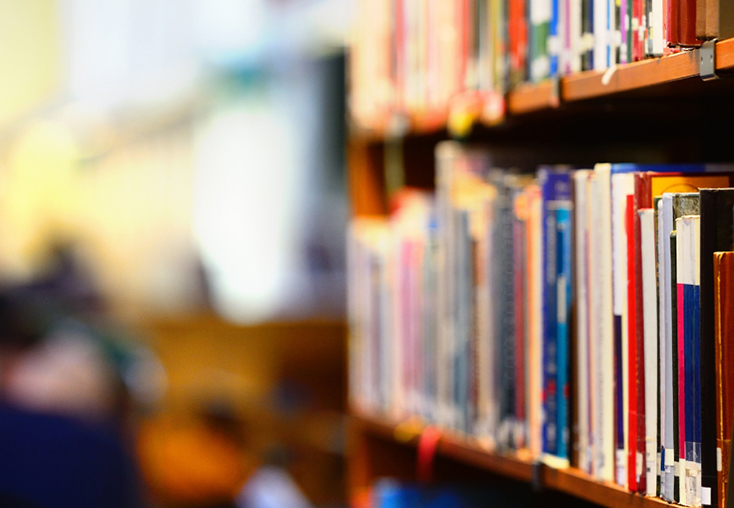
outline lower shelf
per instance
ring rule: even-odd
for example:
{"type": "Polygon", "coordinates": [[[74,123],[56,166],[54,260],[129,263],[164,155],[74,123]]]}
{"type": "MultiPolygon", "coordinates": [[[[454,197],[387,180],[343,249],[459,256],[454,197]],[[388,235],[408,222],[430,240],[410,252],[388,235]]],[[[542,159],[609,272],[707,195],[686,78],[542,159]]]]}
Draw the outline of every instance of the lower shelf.
{"type": "MultiPolygon", "coordinates": [[[[537,489],[559,492],[593,503],[611,508],[631,507],[636,508],[657,508],[674,505],[659,499],[646,497],[632,493],[613,483],[601,482],[574,468],[554,469],[517,455],[501,454],[488,451],[479,443],[457,435],[441,433],[436,449],[437,455],[497,476],[524,482],[537,489]]],[[[352,490],[367,486],[371,480],[383,475],[406,476],[405,471],[415,467],[415,457],[422,429],[418,422],[409,422],[395,424],[377,418],[353,412],[350,423],[350,479],[352,490]],[[380,445],[379,441],[389,443],[389,447],[380,445]]]]}

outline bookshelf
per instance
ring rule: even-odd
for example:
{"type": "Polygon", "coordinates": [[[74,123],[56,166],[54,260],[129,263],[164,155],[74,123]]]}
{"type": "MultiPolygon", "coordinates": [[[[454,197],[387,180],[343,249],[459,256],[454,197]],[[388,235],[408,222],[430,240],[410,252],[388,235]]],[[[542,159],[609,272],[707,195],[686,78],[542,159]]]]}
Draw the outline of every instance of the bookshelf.
{"type": "MultiPolygon", "coordinates": [[[[655,96],[666,85],[677,82],[682,82],[663,91],[665,96],[684,94],[690,95],[692,87],[696,94],[706,94],[715,86],[710,83],[707,90],[700,82],[700,67],[701,49],[694,49],[657,58],[651,58],[627,64],[618,65],[604,71],[585,71],[561,77],[556,82],[549,80],[535,84],[523,83],[506,94],[506,116],[510,119],[539,111],[557,108],[562,104],[567,105],[592,100],[608,100],[618,94],[655,96]]],[[[426,115],[415,115],[411,118],[398,122],[387,122],[391,125],[399,124],[401,132],[396,136],[395,129],[388,127],[377,129],[359,125],[352,125],[352,138],[365,142],[379,142],[389,138],[404,135],[422,136],[446,130],[450,120],[447,111],[440,114],[426,115]]],[[[734,38],[716,42],[715,61],[716,72],[725,73],[734,70],[734,38]]],[[[476,123],[483,124],[481,118],[474,118],[476,123]]],[[[492,125],[498,122],[484,122],[492,125]]]]}
{"type": "MultiPolygon", "coordinates": [[[[434,147],[439,140],[457,138],[482,143],[497,153],[499,167],[506,161],[517,162],[516,166],[528,171],[542,163],[563,163],[591,164],[600,160],[657,162],[734,161],[734,153],[725,140],[734,96],[734,79],[701,80],[700,71],[701,48],[616,66],[604,71],[585,71],[538,83],[524,83],[505,94],[505,115],[500,119],[482,117],[476,104],[467,109],[451,104],[440,114],[404,117],[373,128],[352,123],[348,142],[349,184],[353,216],[388,215],[395,180],[406,186],[429,189],[433,187],[434,147]],[[455,130],[455,115],[470,116],[470,128],[455,130]],[[398,156],[403,164],[402,173],[396,178],[391,160],[398,156]]],[[[674,506],[666,501],[630,492],[616,484],[599,481],[574,468],[553,469],[517,455],[488,452],[481,442],[443,430],[435,454],[489,476],[511,479],[544,492],[558,492],[608,508],[674,506]]],[[[348,446],[349,486],[353,494],[366,487],[376,478],[387,475],[415,481],[418,442],[424,427],[420,421],[396,422],[352,408],[348,446]]],[[[734,69],[734,38],[716,42],[715,69],[722,77],[734,69]]],[[[434,479],[449,480],[453,474],[436,472],[434,479]]]]}
{"type": "MultiPolygon", "coordinates": [[[[640,496],[628,492],[614,483],[602,483],[573,468],[562,470],[550,468],[510,454],[489,453],[477,442],[457,435],[445,434],[440,437],[437,454],[494,475],[526,483],[536,490],[546,490],[567,494],[592,503],[610,508],[660,508],[671,505],[659,499],[640,496]]],[[[421,432],[424,428],[419,423],[413,422],[407,425],[394,423],[357,412],[352,413],[350,425],[350,435],[353,454],[351,458],[350,486],[353,491],[365,486],[373,474],[390,474],[406,479],[415,479],[416,462],[404,459],[406,455],[415,454],[421,432]],[[382,470],[383,461],[354,463],[356,451],[361,449],[360,455],[375,459],[380,453],[369,453],[364,448],[368,446],[378,450],[385,442],[393,446],[393,453],[382,459],[386,461],[389,457],[391,470],[382,470]],[[392,460],[402,455],[402,460],[392,460]]]]}

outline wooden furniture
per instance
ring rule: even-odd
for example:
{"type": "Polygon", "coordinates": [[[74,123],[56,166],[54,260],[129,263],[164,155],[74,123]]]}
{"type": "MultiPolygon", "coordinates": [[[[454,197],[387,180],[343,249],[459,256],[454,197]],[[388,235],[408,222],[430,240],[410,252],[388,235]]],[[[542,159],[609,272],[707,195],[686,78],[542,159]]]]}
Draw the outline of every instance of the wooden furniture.
{"type": "MultiPolygon", "coordinates": [[[[353,215],[380,215],[389,213],[391,193],[401,185],[425,188],[433,187],[434,147],[438,141],[458,136],[488,146],[498,167],[518,167],[529,172],[540,164],[569,163],[580,166],[600,162],[733,162],[734,79],[702,80],[699,74],[701,50],[695,50],[618,66],[605,72],[587,71],[536,85],[526,84],[510,92],[506,98],[506,116],[500,124],[486,125],[474,117],[471,133],[451,131],[453,111],[438,119],[409,118],[403,132],[369,130],[353,125],[348,141],[349,182],[353,215]]],[[[578,499],[609,507],[649,507],[669,504],[661,500],[642,497],[610,483],[600,483],[576,469],[554,470],[517,455],[492,454],[473,440],[443,432],[435,453],[453,466],[435,469],[436,482],[474,475],[515,480],[546,493],[564,493],[578,499]]],[[[416,449],[423,427],[420,422],[388,422],[379,415],[364,415],[352,409],[348,454],[350,491],[354,496],[377,478],[388,475],[415,481],[417,462],[416,449]]],[[[721,77],[734,70],[734,38],[716,43],[715,66],[721,77]]]]}

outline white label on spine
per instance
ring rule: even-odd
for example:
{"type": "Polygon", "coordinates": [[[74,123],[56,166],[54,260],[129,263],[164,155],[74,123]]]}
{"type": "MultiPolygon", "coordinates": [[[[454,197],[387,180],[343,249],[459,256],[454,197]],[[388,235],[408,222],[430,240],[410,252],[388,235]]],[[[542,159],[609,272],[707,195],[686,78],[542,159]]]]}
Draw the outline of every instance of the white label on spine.
{"type": "Polygon", "coordinates": [[[708,487],[704,487],[701,493],[701,497],[702,505],[711,505],[711,489],[708,487]]]}
{"type": "Polygon", "coordinates": [[[722,452],[721,448],[717,447],[717,458],[717,471],[720,472],[722,471],[722,452]]]}
{"type": "Polygon", "coordinates": [[[626,470],[625,466],[626,462],[626,455],[624,450],[616,450],[617,478],[616,481],[617,485],[626,486],[626,470]]]}
{"type": "Polygon", "coordinates": [[[668,467],[675,466],[676,464],[674,460],[674,454],[672,450],[667,450],[667,448],[665,454],[664,452],[665,460],[665,466],[668,467]]]}

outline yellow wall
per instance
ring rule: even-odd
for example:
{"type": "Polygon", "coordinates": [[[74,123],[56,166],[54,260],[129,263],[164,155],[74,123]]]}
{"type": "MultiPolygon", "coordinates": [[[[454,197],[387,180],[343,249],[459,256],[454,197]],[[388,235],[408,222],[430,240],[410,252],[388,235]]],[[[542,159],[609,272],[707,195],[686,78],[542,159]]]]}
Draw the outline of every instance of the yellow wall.
{"type": "Polygon", "coordinates": [[[0,0],[0,129],[47,100],[56,93],[62,82],[62,55],[60,31],[60,19],[57,2],[53,0],[0,0]]]}

